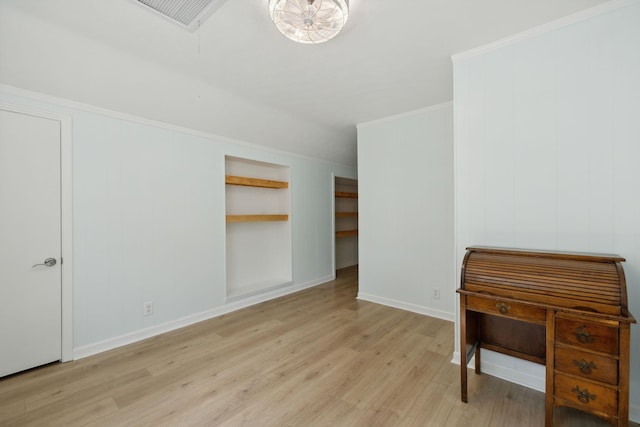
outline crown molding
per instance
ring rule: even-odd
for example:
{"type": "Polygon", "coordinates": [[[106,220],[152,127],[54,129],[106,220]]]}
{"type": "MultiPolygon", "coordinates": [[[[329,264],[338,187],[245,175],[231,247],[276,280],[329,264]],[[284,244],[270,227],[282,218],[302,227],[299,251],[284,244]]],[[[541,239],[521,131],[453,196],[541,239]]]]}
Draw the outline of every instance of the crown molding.
{"type": "Polygon", "coordinates": [[[394,120],[419,114],[438,110],[446,108],[449,108],[453,106],[453,101],[448,101],[441,103],[415,110],[410,111],[365,122],[356,125],[357,129],[359,129],[371,125],[394,120]]]}
{"type": "Polygon", "coordinates": [[[219,135],[167,123],[130,114],[104,108],[93,105],[12,86],[6,84],[0,83],[0,95],[4,94],[28,99],[34,101],[50,104],[60,107],[77,110],[154,127],[177,132],[216,141],[235,145],[253,149],[264,152],[323,163],[327,165],[353,168],[353,165],[341,163],[326,159],[314,157],[257,144],[219,135]]]}
{"type": "Polygon", "coordinates": [[[623,8],[631,5],[640,3],[640,0],[613,0],[608,2],[541,25],[478,47],[452,55],[451,58],[454,63],[508,46],[534,37],[543,34],[568,26],[623,8]]]}

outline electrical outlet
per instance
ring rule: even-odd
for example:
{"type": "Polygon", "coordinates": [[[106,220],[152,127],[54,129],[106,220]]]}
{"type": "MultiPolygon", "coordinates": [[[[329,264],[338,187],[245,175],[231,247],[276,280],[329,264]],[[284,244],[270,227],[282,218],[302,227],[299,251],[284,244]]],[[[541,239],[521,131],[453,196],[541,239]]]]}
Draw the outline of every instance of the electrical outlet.
{"type": "Polygon", "coordinates": [[[143,314],[144,316],[148,316],[153,314],[153,302],[150,301],[148,302],[143,303],[143,314]]]}
{"type": "Polygon", "coordinates": [[[432,297],[437,300],[440,299],[440,289],[438,288],[433,288],[432,297]]]}

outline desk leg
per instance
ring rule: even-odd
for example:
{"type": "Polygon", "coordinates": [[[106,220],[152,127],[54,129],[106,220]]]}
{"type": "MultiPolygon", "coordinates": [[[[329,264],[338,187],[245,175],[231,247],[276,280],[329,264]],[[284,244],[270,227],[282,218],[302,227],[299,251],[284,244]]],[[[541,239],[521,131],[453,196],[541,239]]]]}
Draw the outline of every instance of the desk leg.
{"type": "Polygon", "coordinates": [[[553,427],[554,405],[554,368],[555,320],[554,311],[548,308],[546,315],[546,375],[545,398],[545,427],[553,427]]]}
{"type": "Polygon", "coordinates": [[[461,352],[461,400],[464,404],[468,402],[467,391],[467,374],[466,359],[466,355],[464,355],[464,352],[461,352]]]}
{"type": "Polygon", "coordinates": [[[471,356],[475,355],[475,370],[476,374],[481,374],[481,365],[480,348],[477,313],[466,309],[466,296],[461,294],[460,297],[460,359],[461,381],[461,402],[468,402],[467,383],[468,385],[467,367],[471,356]]]}
{"type": "Polygon", "coordinates": [[[459,332],[460,342],[460,347],[459,351],[460,353],[461,397],[461,402],[468,403],[467,390],[467,350],[466,341],[467,343],[466,318],[466,297],[461,294],[460,297],[460,328],[459,332]]]}
{"type": "Polygon", "coordinates": [[[627,427],[629,418],[629,382],[630,360],[630,323],[624,322],[620,322],[619,325],[620,348],[619,353],[619,381],[618,414],[618,426],[623,427],[627,427]]]}

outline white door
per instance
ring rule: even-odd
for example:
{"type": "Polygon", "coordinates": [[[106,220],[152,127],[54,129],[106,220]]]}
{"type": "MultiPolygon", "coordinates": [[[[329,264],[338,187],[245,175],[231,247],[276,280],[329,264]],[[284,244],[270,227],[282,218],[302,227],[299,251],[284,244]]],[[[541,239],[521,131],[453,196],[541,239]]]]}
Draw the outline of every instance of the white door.
{"type": "Polygon", "coordinates": [[[0,109],[0,377],[61,359],[61,196],[60,139],[61,125],[58,121],[0,109]],[[54,259],[41,266],[49,258],[54,259]]]}

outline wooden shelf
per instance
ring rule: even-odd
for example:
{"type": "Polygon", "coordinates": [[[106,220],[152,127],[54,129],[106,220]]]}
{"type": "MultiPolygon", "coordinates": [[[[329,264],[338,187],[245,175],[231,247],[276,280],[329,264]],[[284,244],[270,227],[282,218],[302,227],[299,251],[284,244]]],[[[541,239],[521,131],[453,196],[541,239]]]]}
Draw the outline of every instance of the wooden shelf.
{"type": "Polygon", "coordinates": [[[268,214],[266,215],[226,215],[226,223],[249,222],[253,222],[276,221],[288,221],[288,214],[268,214]]]}
{"type": "Polygon", "coordinates": [[[267,180],[263,179],[247,177],[239,176],[225,175],[225,183],[231,185],[267,188],[284,189],[288,188],[288,182],[284,181],[267,180]]]}
{"type": "Polygon", "coordinates": [[[358,212],[335,212],[335,216],[338,218],[353,217],[357,218],[358,216],[358,212]]]}
{"type": "Polygon", "coordinates": [[[335,193],[335,197],[350,198],[358,198],[358,193],[352,192],[336,191],[335,193]]]}
{"type": "Polygon", "coordinates": [[[336,238],[348,237],[353,236],[357,236],[358,234],[358,230],[356,229],[357,230],[352,230],[336,231],[336,238]]]}

